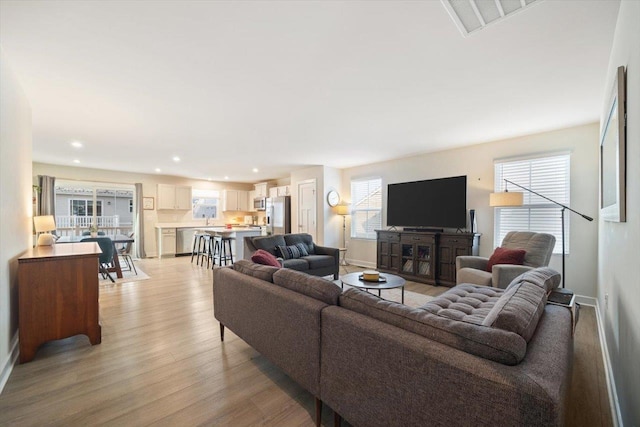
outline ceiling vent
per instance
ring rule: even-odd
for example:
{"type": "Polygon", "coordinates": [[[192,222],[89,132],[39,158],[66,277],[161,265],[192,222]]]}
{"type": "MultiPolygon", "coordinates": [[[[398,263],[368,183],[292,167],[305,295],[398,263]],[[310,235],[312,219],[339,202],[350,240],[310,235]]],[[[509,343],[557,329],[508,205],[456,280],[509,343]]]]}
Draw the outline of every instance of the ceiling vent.
{"type": "Polygon", "coordinates": [[[454,22],[464,37],[483,29],[487,26],[503,20],[527,8],[533,4],[541,2],[543,0],[441,0],[454,22]]]}

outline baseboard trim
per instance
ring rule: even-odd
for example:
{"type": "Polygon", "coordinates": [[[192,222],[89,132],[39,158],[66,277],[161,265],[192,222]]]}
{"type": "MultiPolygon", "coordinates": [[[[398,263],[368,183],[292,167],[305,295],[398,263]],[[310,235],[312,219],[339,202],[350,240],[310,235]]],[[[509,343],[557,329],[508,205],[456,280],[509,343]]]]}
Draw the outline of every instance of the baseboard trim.
{"type": "Polygon", "coordinates": [[[605,335],[604,324],[600,314],[599,304],[598,300],[594,298],[589,298],[595,302],[594,306],[595,308],[598,332],[602,353],[605,370],[609,399],[611,408],[613,427],[623,427],[622,415],[621,412],[612,367],[605,335]]]}
{"type": "Polygon", "coordinates": [[[597,300],[596,298],[579,295],[576,294],[576,302],[577,302],[582,305],[591,306],[595,308],[596,308],[597,304],[597,300]]]}
{"type": "Polygon", "coordinates": [[[11,341],[10,350],[7,358],[3,362],[2,369],[0,375],[0,392],[1,394],[6,384],[15,365],[18,358],[19,352],[18,341],[19,343],[19,334],[17,330],[11,341]]]}
{"type": "Polygon", "coordinates": [[[357,260],[348,258],[346,260],[349,265],[352,265],[366,268],[370,268],[374,269],[377,267],[376,263],[373,263],[361,260],[357,260]]]}

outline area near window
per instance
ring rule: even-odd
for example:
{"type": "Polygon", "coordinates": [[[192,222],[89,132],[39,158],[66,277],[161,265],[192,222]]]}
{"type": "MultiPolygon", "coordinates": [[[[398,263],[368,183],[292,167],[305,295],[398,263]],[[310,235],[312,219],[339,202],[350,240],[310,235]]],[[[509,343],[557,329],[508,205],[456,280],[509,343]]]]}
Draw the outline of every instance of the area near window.
{"type": "Polygon", "coordinates": [[[556,205],[540,197],[511,185],[504,183],[506,179],[544,195],[555,201],[566,205],[570,205],[570,153],[563,153],[541,157],[495,161],[495,191],[500,192],[506,190],[523,192],[523,207],[501,207],[495,208],[494,245],[499,246],[506,234],[510,231],[532,231],[553,234],[556,238],[556,244],[553,253],[561,253],[563,237],[565,241],[566,254],[570,252],[569,239],[570,220],[569,216],[565,216],[565,236],[562,236],[561,217],[561,209],[556,205]]]}
{"type": "Polygon", "coordinates": [[[366,179],[351,180],[351,238],[376,239],[376,235],[375,230],[382,228],[382,182],[381,178],[370,178],[366,179]]]}
{"type": "Polygon", "coordinates": [[[192,205],[193,219],[200,219],[207,218],[214,219],[218,218],[219,212],[219,202],[220,192],[216,190],[208,190],[192,189],[192,205]]]}
{"type": "Polygon", "coordinates": [[[110,234],[127,234],[133,231],[134,203],[134,185],[91,182],[84,182],[65,180],[57,180],[55,187],[55,212],[57,231],[58,235],[77,235],[95,225],[101,230],[110,234]]]}

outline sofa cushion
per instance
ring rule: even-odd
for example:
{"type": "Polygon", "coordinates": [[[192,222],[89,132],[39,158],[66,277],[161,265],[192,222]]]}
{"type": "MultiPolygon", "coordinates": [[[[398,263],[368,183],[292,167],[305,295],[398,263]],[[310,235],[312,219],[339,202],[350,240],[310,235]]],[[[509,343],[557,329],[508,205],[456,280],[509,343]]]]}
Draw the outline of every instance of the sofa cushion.
{"type": "Polygon", "coordinates": [[[274,235],[270,236],[262,236],[253,238],[252,242],[256,249],[262,249],[276,256],[276,247],[281,245],[286,246],[286,243],[283,235],[274,235]]]}
{"type": "Polygon", "coordinates": [[[309,255],[305,244],[300,243],[288,246],[281,245],[277,247],[277,251],[283,259],[287,260],[288,259],[294,259],[303,257],[309,255]]]}
{"type": "Polygon", "coordinates": [[[281,269],[273,266],[257,264],[251,261],[247,260],[239,260],[234,263],[232,268],[237,271],[244,274],[263,280],[270,282],[273,282],[273,274],[281,269]]]}
{"type": "Polygon", "coordinates": [[[489,326],[516,333],[528,342],[533,335],[546,304],[546,292],[544,288],[536,284],[526,281],[522,274],[518,283],[512,283],[496,303],[484,320],[483,324],[489,326]]]}
{"type": "Polygon", "coordinates": [[[537,285],[544,289],[547,294],[554,289],[557,288],[561,280],[561,274],[552,268],[546,267],[541,267],[528,271],[517,277],[516,277],[506,289],[508,289],[512,286],[515,285],[521,281],[526,281],[537,285]]]}
{"type": "Polygon", "coordinates": [[[315,254],[315,247],[313,242],[313,238],[310,234],[304,233],[300,233],[296,234],[290,234],[284,235],[284,239],[287,245],[294,245],[298,243],[302,243],[306,246],[308,254],[315,254]]]}
{"type": "Polygon", "coordinates": [[[302,258],[309,263],[309,269],[318,269],[327,267],[331,267],[335,265],[335,257],[328,255],[309,255],[302,258]]]}
{"type": "Polygon", "coordinates": [[[251,257],[251,261],[255,263],[264,265],[268,265],[279,268],[281,267],[281,265],[275,256],[268,252],[262,249],[258,249],[251,257]]]}
{"type": "Polygon", "coordinates": [[[450,289],[436,298],[419,307],[433,314],[451,319],[475,324],[482,325],[486,317],[504,293],[503,289],[466,284],[462,284],[450,289]]]}
{"type": "Polygon", "coordinates": [[[281,269],[273,275],[273,279],[275,284],[310,297],[317,299],[331,305],[336,305],[341,291],[340,287],[330,281],[314,276],[309,275],[305,273],[288,269],[281,269]]]}
{"type": "Polygon", "coordinates": [[[283,260],[282,266],[291,269],[299,271],[306,271],[310,269],[309,264],[305,259],[299,258],[297,259],[293,259],[283,260]]]}
{"type": "Polygon", "coordinates": [[[502,264],[523,265],[524,260],[526,253],[526,251],[522,249],[509,249],[507,248],[497,247],[494,252],[489,259],[487,266],[487,271],[490,272],[492,271],[492,267],[497,264],[502,264]]]}
{"type": "MultiPolygon", "coordinates": [[[[476,317],[472,312],[469,319],[463,320],[455,320],[445,315],[434,314],[431,310],[440,312],[439,304],[445,302],[435,302],[434,306],[427,308],[411,308],[402,304],[387,301],[367,292],[356,289],[349,289],[340,296],[339,305],[347,309],[352,310],[425,337],[465,352],[508,365],[516,365],[524,358],[526,351],[526,341],[518,334],[505,330],[478,324],[480,314],[476,317]]],[[[492,304],[491,298],[496,296],[487,296],[488,300],[479,304],[492,304]]],[[[478,307],[484,311],[487,307],[478,307]]],[[[474,288],[470,285],[461,285],[474,288]]],[[[485,288],[492,291],[494,288],[485,288]]]]}

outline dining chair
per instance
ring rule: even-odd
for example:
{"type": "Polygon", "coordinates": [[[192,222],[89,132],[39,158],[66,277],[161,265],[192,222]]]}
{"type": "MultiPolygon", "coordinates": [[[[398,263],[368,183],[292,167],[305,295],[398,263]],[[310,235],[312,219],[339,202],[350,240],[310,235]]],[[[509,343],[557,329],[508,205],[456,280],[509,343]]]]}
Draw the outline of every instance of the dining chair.
{"type": "MultiPolygon", "coordinates": [[[[132,244],[134,242],[127,242],[124,246],[118,249],[118,256],[123,259],[128,267],[128,271],[134,271],[137,276],[137,270],[131,256],[132,244]]],[[[135,234],[134,231],[128,235],[129,238],[133,238],[135,234]]]]}
{"type": "Polygon", "coordinates": [[[97,242],[102,252],[102,253],[99,257],[99,270],[103,277],[103,278],[108,277],[114,284],[115,281],[108,271],[108,269],[113,262],[114,254],[114,245],[112,239],[108,237],[96,237],[94,238],[90,237],[88,238],[84,238],[80,241],[85,242],[97,242]]]}

